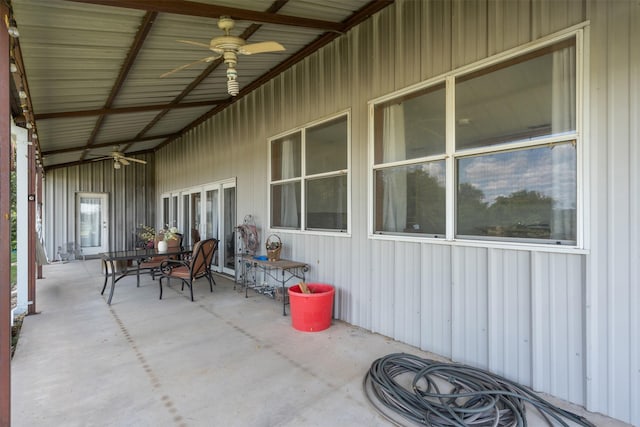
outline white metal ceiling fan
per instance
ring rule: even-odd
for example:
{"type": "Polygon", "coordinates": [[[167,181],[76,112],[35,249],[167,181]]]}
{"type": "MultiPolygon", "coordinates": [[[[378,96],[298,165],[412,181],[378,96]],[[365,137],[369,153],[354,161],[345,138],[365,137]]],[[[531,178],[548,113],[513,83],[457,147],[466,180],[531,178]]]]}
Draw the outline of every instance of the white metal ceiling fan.
{"type": "Polygon", "coordinates": [[[222,58],[227,67],[227,87],[229,95],[236,96],[239,92],[239,84],[237,80],[238,73],[236,69],[237,63],[237,55],[250,55],[260,53],[265,53],[282,51],[286,49],[279,43],[274,41],[269,41],[247,44],[245,40],[239,37],[231,35],[230,32],[234,27],[235,23],[233,19],[227,16],[221,16],[218,21],[218,26],[225,34],[214,38],[208,44],[187,40],[178,40],[178,42],[206,48],[212,51],[214,55],[200,59],[191,63],[185,64],[161,75],[162,78],[201,62],[209,63],[217,59],[222,58]]]}
{"type": "Polygon", "coordinates": [[[122,165],[128,166],[132,162],[143,164],[148,163],[144,160],[134,158],[125,156],[123,153],[116,149],[108,155],[93,159],[93,161],[99,161],[109,159],[113,159],[114,163],[113,164],[114,169],[120,169],[122,165]]]}

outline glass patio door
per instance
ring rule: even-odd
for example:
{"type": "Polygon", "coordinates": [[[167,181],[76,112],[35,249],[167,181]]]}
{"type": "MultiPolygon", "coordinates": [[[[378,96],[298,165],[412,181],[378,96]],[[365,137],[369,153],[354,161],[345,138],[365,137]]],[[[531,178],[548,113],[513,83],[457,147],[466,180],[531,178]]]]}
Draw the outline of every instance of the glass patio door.
{"type": "MultiPolygon", "coordinates": [[[[212,238],[219,239],[219,190],[217,186],[215,187],[205,189],[204,218],[203,227],[204,225],[204,238],[212,238]]],[[[212,267],[215,271],[221,271],[218,257],[219,251],[214,256],[212,267]]]]}
{"type": "Polygon", "coordinates": [[[198,237],[202,241],[202,202],[201,189],[192,189],[182,193],[182,212],[180,224],[177,227],[179,231],[183,234],[183,246],[190,246],[194,244],[198,237]]]}
{"type": "Polygon", "coordinates": [[[108,195],[105,193],[78,193],[76,203],[76,221],[77,225],[76,234],[76,244],[84,255],[95,255],[109,250],[108,243],[109,222],[108,219],[108,195]]]}
{"type": "Polygon", "coordinates": [[[203,188],[202,196],[204,201],[203,205],[201,229],[204,238],[215,238],[219,240],[218,250],[214,258],[212,268],[216,271],[235,276],[235,237],[236,207],[236,186],[235,179],[231,179],[214,183],[203,188]]]}
{"type": "Polygon", "coordinates": [[[223,272],[235,276],[235,249],[236,238],[235,234],[236,218],[236,189],[235,182],[223,184],[222,201],[222,211],[220,228],[223,238],[219,245],[223,249],[219,251],[220,260],[223,260],[222,269],[223,272]]]}

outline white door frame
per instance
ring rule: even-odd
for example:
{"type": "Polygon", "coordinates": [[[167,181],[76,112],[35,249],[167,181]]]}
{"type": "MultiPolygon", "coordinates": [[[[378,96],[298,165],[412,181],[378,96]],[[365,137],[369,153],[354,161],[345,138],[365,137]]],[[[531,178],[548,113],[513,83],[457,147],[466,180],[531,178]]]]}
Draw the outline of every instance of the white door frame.
{"type": "Polygon", "coordinates": [[[95,255],[100,253],[109,251],[109,197],[108,193],[78,192],[76,195],[76,209],[75,216],[76,220],[75,243],[76,247],[82,251],[82,255],[95,255]],[[83,246],[82,240],[82,233],[86,232],[86,230],[81,230],[82,224],[80,213],[81,213],[81,202],[83,198],[91,198],[100,199],[100,226],[99,237],[100,245],[96,246],[83,246]]]}
{"type": "MultiPolygon", "coordinates": [[[[217,205],[217,227],[212,227],[218,230],[218,235],[216,238],[220,240],[217,253],[218,261],[216,265],[212,265],[212,269],[215,271],[235,276],[235,268],[226,267],[224,261],[227,257],[224,237],[225,227],[232,230],[235,226],[235,222],[231,224],[225,224],[224,211],[224,189],[236,188],[236,177],[213,182],[199,186],[195,186],[176,191],[168,192],[161,195],[159,203],[159,212],[163,212],[163,199],[169,197],[169,206],[170,217],[173,213],[173,220],[178,228],[184,235],[184,242],[191,245],[190,234],[192,225],[191,220],[193,213],[191,210],[191,194],[200,193],[200,223],[198,226],[198,230],[202,238],[211,237],[206,235],[206,231],[208,223],[206,208],[206,196],[208,191],[214,190],[218,191],[217,205]],[[173,212],[173,197],[178,197],[178,203],[177,212],[173,212]],[[185,196],[189,196],[189,206],[184,206],[185,200],[185,196]],[[182,230],[186,225],[187,229],[182,230]]],[[[237,221],[237,211],[232,220],[237,221]]],[[[235,198],[237,206],[237,193],[235,198]]],[[[232,210],[236,211],[236,205],[232,210]]],[[[237,244],[236,240],[233,244],[237,244]]]]}

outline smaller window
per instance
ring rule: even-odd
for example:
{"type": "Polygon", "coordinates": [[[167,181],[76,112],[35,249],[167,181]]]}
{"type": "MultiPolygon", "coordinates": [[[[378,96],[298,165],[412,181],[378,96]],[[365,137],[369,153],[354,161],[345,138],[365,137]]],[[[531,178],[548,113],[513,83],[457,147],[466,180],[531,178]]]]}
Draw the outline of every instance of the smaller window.
{"type": "Polygon", "coordinates": [[[271,227],[300,230],[348,231],[348,152],[348,115],[344,115],[315,125],[305,127],[299,131],[271,140],[271,170],[270,199],[271,227]]]}

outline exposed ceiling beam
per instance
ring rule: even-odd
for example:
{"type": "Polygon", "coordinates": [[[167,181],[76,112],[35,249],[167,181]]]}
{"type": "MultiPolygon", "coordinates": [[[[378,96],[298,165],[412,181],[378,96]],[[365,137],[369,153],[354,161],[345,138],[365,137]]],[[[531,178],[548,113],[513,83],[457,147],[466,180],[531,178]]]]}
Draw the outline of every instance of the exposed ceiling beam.
{"type": "MultiPolygon", "coordinates": [[[[104,105],[106,109],[111,108],[115,99],[123,85],[140,51],[157,15],[157,12],[148,12],[143,18],[140,26],[137,32],[131,47],[121,68],[118,76],[104,105]]],[[[87,143],[87,148],[93,145],[102,126],[105,116],[101,114],[96,121],[96,123],[87,143]]],[[[84,153],[80,158],[84,161],[84,153]]]]}
{"type": "Polygon", "coordinates": [[[83,146],[68,147],[66,148],[46,151],[42,152],[42,156],[52,155],[68,153],[72,152],[87,151],[94,149],[124,145],[129,145],[134,143],[155,140],[162,140],[168,138],[174,138],[180,135],[177,133],[170,134],[149,136],[138,138],[107,142],[94,144],[91,147],[83,146]]]}
{"type": "Polygon", "coordinates": [[[174,0],[153,1],[145,0],[69,0],[75,2],[110,6],[166,13],[213,18],[218,18],[222,16],[230,16],[236,19],[258,22],[311,28],[332,31],[343,32],[342,24],[328,21],[282,15],[271,12],[263,12],[224,6],[206,4],[192,1],[174,0]]]}
{"type": "Polygon", "coordinates": [[[113,108],[105,108],[89,110],[66,111],[47,113],[35,114],[35,120],[42,120],[60,118],[66,118],[83,117],[99,115],[121,114],[141,112],[168,109],[174,109],[191,108],[218,105],[228,101],[224,100],[211,100],[209,101],[201,101],[181,103],[171,103],[147,105],[113,108]]]}
{"type": "MultiPolygon", "coordinates": [[[[44,166],[44,169],[47,171],[55,169],[64,168],[85,164],[96,161],[96,159],[84,159],[86,160],[81,160],[62,164],[58,164],[54,165],[44,166]]],[[[147,154],[153,153],[153,149],[148,149],[150,150],[145,150],[134,152],[127,153],[127,156],[147,154]]],[[[105,158],[99,161],[110,161],[110,159],[105,156],[105,158]]]]}

